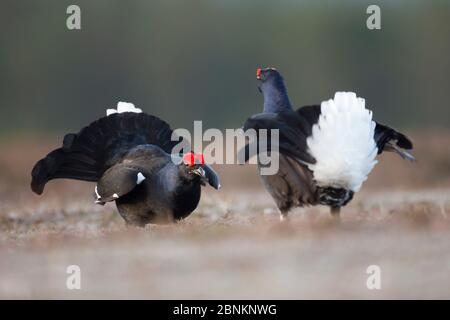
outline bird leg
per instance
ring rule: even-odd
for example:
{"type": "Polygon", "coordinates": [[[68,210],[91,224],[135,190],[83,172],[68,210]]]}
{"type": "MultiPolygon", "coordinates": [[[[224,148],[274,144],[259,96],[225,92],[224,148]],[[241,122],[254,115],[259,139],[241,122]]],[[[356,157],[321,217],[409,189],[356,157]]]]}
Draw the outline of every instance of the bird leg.
{"type": "Polygon", "coordinates": [[[288,220],[288,211],[280,211],[280,221],[283,222],[288,220]]]}
{"type": "Polygon", "coordinates": [[[332,216],[332,217],[337,218],[339,219],[340,217],[340,211],[341,207],[339,206],[333,206],[331,207],[330,208],[330,212],[332,216]]]}

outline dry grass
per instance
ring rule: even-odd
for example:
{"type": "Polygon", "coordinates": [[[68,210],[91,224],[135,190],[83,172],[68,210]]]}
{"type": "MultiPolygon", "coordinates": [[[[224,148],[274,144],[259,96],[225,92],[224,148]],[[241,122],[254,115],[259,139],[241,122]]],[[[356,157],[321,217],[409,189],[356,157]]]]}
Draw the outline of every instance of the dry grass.
{"type": "Polygon", "coordinates": [[[370,181],[343,212],[342,223],[337,223],[330,218],[326,208],[319,207],[295,210],[288,223],[280,223],[273,203],[258,181],[253,167],[221,167],[224,188],[219,192],[209,189],[205,190],[200,206],[192,216],[178,224],[166,226],[150,226],[144,229],[127,228],[113,206],[100,207],[92,204],[92,184],[60,181],[50,184],[43,197],[34,196],[28,189],[28,176],[31,165],[51,147],[34,141],[16,141],[3,145],[2,150],[10,150],[0,157],[0,298],[275,298],[297,299],[302,298],[450,298],[450,166],[449,135],[445,133],[416,135],[419,162],[412,166],[388,155],[371,175],[370,181]],[[66,266],[78,264],[82,271],[82,291],[66,290],[66,266]],[[366,288],[366,267],[373,264],[380,265],[382,273],[382,289],[374,292],[366,288]]]}

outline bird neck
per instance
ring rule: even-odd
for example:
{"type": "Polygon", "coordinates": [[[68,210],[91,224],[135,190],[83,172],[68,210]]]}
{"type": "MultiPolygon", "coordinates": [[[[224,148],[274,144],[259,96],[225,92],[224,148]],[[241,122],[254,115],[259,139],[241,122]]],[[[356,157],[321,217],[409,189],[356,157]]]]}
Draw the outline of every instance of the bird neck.
{"type": "Polygon", "coordinates": [[[291,110],[292,108],[287,92],[286,88],[282,82],[279,82],[275,84],[270,83],[262,88],[262,92],[264,97],[264,113],[277,113],[284,110],[291,110]]]}

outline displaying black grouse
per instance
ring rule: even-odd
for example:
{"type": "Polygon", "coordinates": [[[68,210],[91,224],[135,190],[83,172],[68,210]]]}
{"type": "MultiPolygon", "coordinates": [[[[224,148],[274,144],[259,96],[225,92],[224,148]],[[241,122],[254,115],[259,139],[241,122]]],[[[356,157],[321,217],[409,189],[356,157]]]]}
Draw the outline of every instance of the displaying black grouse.
{"type": "Polygon", "coordinates": [[[210,166],[204,164],[204,160],[201,154],[188,153],[183,156],[171,154],[173,147],[181,141],[171,141],[172,131],[168,124],[157,117],[143,113],[131,104],[120,102],[117,110],[109,109],[106,116],[94,122],[76,134],[66,134],[62,147],[53,151],[35,165],[32,171],[31,189],[38,194],[42,194],[46,183],[53,179],[63,178],[97,182],[95,189],[95,202],[102,205],[108,202],[115,201],[120,214],[128,224],[140,226],[150,223],[165,223],[184,218],[194,211],[200,199],[202,185],[208,183],[217,190],[220,186],[219,177],[210,166]]]}
{"type": "MultiPolygon", "coordinates": [[[[350,92],[337,92],[334,98],[323,102],[319,105],[305,106],[293,111],[283,79],[275,68],[257,69],[258,90],[264,95],[264,104],[263,113],[252,116],[246,122],[243,129],[279,129],[279,171],[273,175],[261,175],[263,183],[275,201],[281,213],[281,219],[285,218],[292,207],[310,205],[330,205],[332,215],[339,215],[340,208],[348,203],[359,189],[376,163],[375,157],[384,151],[395,152],[405,159],[413,161],[414,157],[406,151],[412,149],[412,143],[405,135],[372,120],[372,112],[365,108],[365,100],[350,92]]],[[[240,152],[245,152],[246,162],[251,157],[249,144],[240,152]]]]}

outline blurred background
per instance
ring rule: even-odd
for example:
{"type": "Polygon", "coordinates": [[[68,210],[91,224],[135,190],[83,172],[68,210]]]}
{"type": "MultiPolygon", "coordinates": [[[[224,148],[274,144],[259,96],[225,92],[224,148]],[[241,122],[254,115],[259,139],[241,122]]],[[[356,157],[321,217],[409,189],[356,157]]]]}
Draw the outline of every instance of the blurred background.
{"type": "Polygon", "coordinates": [[[134,1],[95,0],[62,1],[42,0],[3,0],[0,15],[0,95],[2,100],[0,110],[0,135],[61,133],[77,130],[103,114],[106,107],[116,106],[117,101],[131,101],[148,112],[163,117],[174,127],[190,127],[193,120],[203,120],[206,127],[228,128],[239,127],[247,117],[261,110],[261,97],[255,87],[255,69],[259,66],[275,66],[283,73],[294,104],[298,106],[320,102],[332,96],[336,90],[351,90],[366,98],[368,106],[374,110],[377,119],[401,128],[450,127],[449,91],[450,85],[450,3],[446,1],[391,1],[324,1],[302,0],[262,1],[257,0],[239,1],[204,0],[190,1],[174,0],[134,1]],[[369,4],[378,4],[381,8],[382,29],[373,31],[366,28],[366,10],[369,4]],[[66,29],[66,7],[75,3],[81,7],[81,30],[66,29]]]}
{"type": "MultiPolygon", "coordinates": [[[[318,103],[333,96],[336,90],[350,90],[365,98],[376,119],[413,135],[429,161],[431,144],[439,157],[445,153],[450,124],[450,3],[446,1],[307,1],[222,1],[216,0],[120,1],[104,0],[75,2],[81,9],[81,30],[68,30],[66,26],[66,9],[73,1],[3,0],[0,15],[0,97],[0,144],[4,149],[19,148],[19,159],[22,151],[42,147],[35,157],[44,156],[50,147],[57,147],[64,133],[77,131],[105,113],[105,109],[116,105],[118,101],[127,101],[169,122],[173,128],[192,128],[194,120],[203,120],[203,128],[236,128],[241,126],[247,117],[262,110],[262,98],[256,88],[255,69],[260,66],[276,66],[284,75],[292,102],[297,106],[318,103]],[[381,7],[381,30],[368,30],[366,9],[372,3],[381,7]]],[[[450,165],[445,157],[423,167],[437,168],[435,184],[450,175],[450,165]]],[[[10,163],[2,157],[0,168],[10,174],[10,163]]],[[[18,157],[8,160],[15,163],[18,157]]],[[[425,178],[434,175],[427,172],[425,178]]]]}
{"type": "Polygon", "coordinates": [[[450,262],[449,236],[450,188],[450,4],[449,0],[342,0],[338,1],[290,0],[271,1],[253,0],[154,0],[150,1],[88,0],[0,0],[0,298],[108,297],[131,298],[398,298],[449,297],[448,278],[450,262]],[[63,134],[78,131],[123,100],[166,120],[174,128],[193,128],[193,120],[203,120],[203,128],[240,128],[247,117],[262,110],[262,98],[256,88],[255,68],[273,65],[283,73],[294,106],[318,103],[333,96],[336,90],[350,90],[365,98],[376,119],[408,134],[415,143],[416,164],[406,163],[393,154],[384,155],[355,199],[344,211],[342,229],[329,224],[327,208],[301,209],[289,226],[280,227],[274,203],[262,187],[253,166],[216,166],[223,180],[221,193],[205,189],[197,212],[178,225],[136,231],[125,228],[113,205],[101,207],[91,204],[92,184],[63,181],[50,182],[42,198],[32,194],[29,188],[31,168],[36,161],[61,144],[63,134]],[[80,263],[88,279],[81,294],[65,290],[65,266],[80,263]],[[365,268],[370,264],[380,264],[386,277],[383,293],[369,292],[365,286],[365,268]],[[81,7],[81,30],[66,29],[66,8],[73,3],[81,7]],[[381,30],[368,30],[366,8],[373,3],[381,7],[381,30]]]}
{"type": "Polygon", "coordinates": [[[14,180],[28,183],[30,169],[34,161],[59,145],[64,133],[75,132],[105,114],[105,109],[116,106],[118,101],[132,102],[147,112],[159,116],[171,124],[172,128],[193,128],[193,120],[203,120],[203,128],[236,128],[241,126],[247,117],[262,110],[262,98],[256,88],[255,69],[260,66],[275,66],[283,73],[293,103],[297,106],[318,103],[333,96],[336,90],[350,90],[365,98],[377,121],[386,123],[411,135],[416,142],[420,168],[413,176],[408,170],[403,174],[408,180],[398,179],[398,168],[392,170],[392,174],[383,174],[382,179],[410,186],[424,182],[440,185],[450,176],[450,161],[448,157],[450,118],[449,92],[450,82],[450,3],[446,1],[299,1],[224,1],[214,0],[122,1],[104,0],[75,2],[81,9],[81,30],[68,30],[66,26],[66,9],[73,1],[2,0],[0,15],[0,142],[7,153],[0,157],[0,169],[14,180]],[[381,30],[367,30],[368,4],[378,4],[381,9],[381,30]]]}

